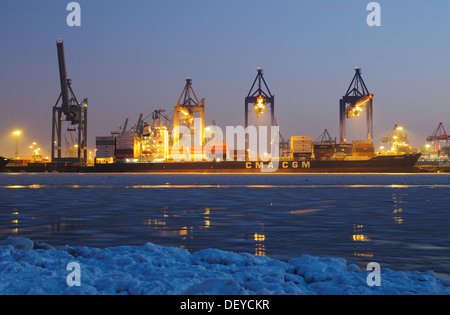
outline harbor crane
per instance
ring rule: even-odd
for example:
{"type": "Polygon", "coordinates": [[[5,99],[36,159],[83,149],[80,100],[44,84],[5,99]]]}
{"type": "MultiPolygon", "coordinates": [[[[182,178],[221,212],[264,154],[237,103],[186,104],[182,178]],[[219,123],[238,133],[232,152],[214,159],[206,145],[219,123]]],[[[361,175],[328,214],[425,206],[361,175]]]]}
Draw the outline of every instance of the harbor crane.
{"type": "MultiPolygon", "coordinates": [[[[273,127],[277,126],[275,115],[275,96],[271,92],[264,78],[263,70],[259,66],[257,70],[257,75],[255,79],[245,100],[245,125],[246,131],[249,126],[249,112],[254,112],[258,118],[265,113],[268,107],[270,108],[271,122],[271,126],[273,127]],[[252,104],[253,109],[249,108],[252,104]]],[[[249,136],[246,132],[245,141],[245,148],[246,152],[249,152],[249,136]]]]}
{"type": "Polygon", "coordinates": [[[204,138],[205,122],[205,97],[199,101],[192,87],[192,79],[188,77],[186,80],[186,84],[176,105],[174,108],[173,129],[173,133],[172,137],[173,141],[173,145],[178,145],[180,138],[180,126],[184,126],[191,130],[191,136],[193,136],[195,145],[203,146],[205,142],[204,138]],[[196,120],[200,122],[200,126],[196,126],[196,120]]]}
{"type": "Polygon", "coordinates": [[[445,141],[447,148],[449,145],[450,136],[447,133],[442,122],[441,121],[437,129],[427,138],[427,142],[433,143],[434,141],[434,150],[441,150],[441,141],[445,141]]]}
{"type": "Polygon", "coordinates": [[[408,134],[404,132],[404,128],[395,123],[394,128],[384,137],[383,137],[381,141],[383,145],[382,149],[392,153],[400,153],[409,152],[410,150],[408,138],[408,134]]]}
{"type": "Polygon", "coordinates": [[[88,156],[87,151],[88,140],[87,133],[87,118],[88,100],[86,97],[81,104],[74,93],[71,84],[71,80],[67,75],[64,51],[64,43],[60,38],[57,42],[57,51],[58,55],[61,93],[53,109],[52,130],[52,161],[58,163],[79,165],[82,166],[86,164],[88,156]],[[76,157],[62,156],[62,127],[63,123],[68,123],[71,129],[78,132],[78,136],[74,146],[77,150],[76,157]]]}
{"type": "Polygon", "coordinates": [[[345,95],[340,101],[340,143],[343,144],[347,143],[346,132],[346,120],[361,115],[364,111],[366,112],[367,128],[367,139],[373,142],[373,99],[374,95],[370,93],[361,75],[361,69],[357,67],[355,69],[355,74],[351,83],[345,95]]]}
{"type": "Polygon", "coordinates": [[[156,110],[156,109],[152,112],[151,116],[153,121],[152,127],[159,127],[166,126],[169,131],[172,129],[173,121],[170,117],[164,113],[167,111],[163,110],[156,110]],[[164,118],[164,122],[163,120],[164,118]]]}
{"type": "Polygon", "coordinates": [[[264,78],[263,71],[260,67],[257,70],[257,75],[247,96],[245,99],[245,128],[247,128],[249,124],[249,105],[253,105],[254,112],[255,112],[258,118],[263,114],[264,114],[268,106],[270,106],[271,116],[271,126],[276,126],[275,117],[275,96],[271,93],[269,88],[264,78]]]}
{"type": "Polygon", "coordinates": [[[322,133],[315,141],[316,144],[336,144],[336,138],[333,139],[330,134],[328,130],[329,129],[325,129],[322,133]]]}

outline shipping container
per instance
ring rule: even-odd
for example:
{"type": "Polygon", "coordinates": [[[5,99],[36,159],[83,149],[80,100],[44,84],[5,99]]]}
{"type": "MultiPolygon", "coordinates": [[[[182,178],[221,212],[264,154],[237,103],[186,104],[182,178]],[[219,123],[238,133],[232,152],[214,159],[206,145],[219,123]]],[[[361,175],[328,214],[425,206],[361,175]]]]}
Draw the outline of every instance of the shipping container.
{"type": "Polygon", "coordinates": [[[433,157],[438,157],[439,155],[439,151],[437,150],[430,150],[430,156],[433,157]]]}
{"type": "Polygon", "coordinates": [[[115,156],[115,152],[113,151],[97,151],[96,157],[99,158],[111,158],[115,156]]]}
{"type": "Polygon", "coordinates": [[[242,161],[247,160],[249,155],[248,156],[248,151],[244,150],[232,150],[231,153],[233,159],[238,161],[242,161]]]}
{"type": "Polygon", "coordinates": [[[311,136],[292,136],[291,139],[291,141],[307,141],[311,142],[311,136]]]}
{"type": "Polygon", "coordinates": [[[228,148],[227,143],[216,143],[218,144],[213,144],[209,145],[209,152],[214,155],[215,154],[227,154],[228,148]]]}
{"type": "Polygon", "coordinates": [[[190,149],[191,154],[204,154],[205,152],[205,146],[191,146],[190,149]]]}
{"type": "Polygon", "coordinates": [[[134,149],[116,149],[115,152],[115,157],[119,159],[134,158],[135,158],[134,153],[134,149]]]}
{"type": "Polygon", "coordinates": [[[312,157],[312,153],[291,153],[292,157],[295,158],[305,158],[310,159],[312,157]]]}
{"type": "Polygon", "coordinates": [[[334,156],[335,152],[334,145],[332,144],[321,144],[319,145],[314,145],[313,148],[313,152],[315,157],[318,158],[330,158],[334,156]]]}
{"type": "Polygon", "coordinates": [[[228,156],[228,144],[226,143],[211,143],[213,144],[208,144],[208,147],[206,152],[209,157],[215,159],[226,160],[228,156]]]}
{"type": "Polygon", "coordinates": [[[353,149],[352,144],[336,144],[335,146],[335,150],[336,154],[341,153],[345,154],[347,156],[351,156],[353,152],[353,149]]]}
{"type": "Polygon", "coordinates": [[[291,139],[291,155],[296,154],[307,154],[312,153],[312,145],[311,136],[292,136],[291,139]]]}
{"type": "Polygon", "coordinates": [[[358,144],[373,144],[371,140],[353,140],[352,143],[353,145],[358,144]]]}
{"type": "Polygon", "coordinates": [[[96,137],[96,146],[97,148],[100,146],[114,146],[115,144],[115,137],[113,136],[99,136],[101,137],[96,137]]]}

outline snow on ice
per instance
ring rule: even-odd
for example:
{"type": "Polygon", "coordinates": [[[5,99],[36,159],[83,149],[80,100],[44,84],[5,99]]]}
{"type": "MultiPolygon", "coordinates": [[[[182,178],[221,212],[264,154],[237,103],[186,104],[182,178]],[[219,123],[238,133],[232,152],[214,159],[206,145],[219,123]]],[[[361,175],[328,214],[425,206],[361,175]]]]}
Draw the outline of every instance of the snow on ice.
{"type": "Polygon", "coordinates": [[[23,238],[9,238],[0,244],[0,294],[25,295],[68,295],[72,294],[93,295],[115,295],[119,294],[144,295],[318,295],[343,295],[356,294],[360,295],[405,294],[450,294],[450,281],[437,278],[432,270],[426,273],[394,271],[384,268],[381,272],[381,286],[370,287],[367,283],[369,272],[338,258],[319,258],[306,255],[300,258],[293,258],[286,262],[244,253],[227,252],[215,249],[209,249],[191,253],[187,250],[173,247],[164,247],[149,243],[139,247],[119,247],[102,249],[83,247],[54,247],[23,238]],[[70,272],[65,268],[72,262],[80,265],[80,286],[68,286],[70,272]]]}

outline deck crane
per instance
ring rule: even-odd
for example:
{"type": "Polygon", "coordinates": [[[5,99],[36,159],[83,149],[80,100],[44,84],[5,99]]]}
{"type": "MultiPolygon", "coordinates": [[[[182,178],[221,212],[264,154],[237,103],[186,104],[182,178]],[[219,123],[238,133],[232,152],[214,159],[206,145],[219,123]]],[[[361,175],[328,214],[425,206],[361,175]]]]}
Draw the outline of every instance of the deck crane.
{"type": "Polygon", "coordinates": [[[447,148],[449,145],[450,136],[447,133],[442,122],[441,121],[437,129],[427,138],[427,142],[433,143],[434,141],[434,150],[440,150],[441,148],[441,141],[445,141],[447,148]]]}
{"type": "Polygon", "coordinates": [[[87,130],[87,116],[88,100],[86,97],[81,104],[76,97],[71,86],[72,81],[67,75],[64,51],[64,44],[60,38],[57,42],[57,50],[59,66],[61,93],[56,102],[53,108],[52,131],[52,161],[58,163],[67,163],[77,165],[85,165],[87,162],[87,147],[88,143],[87,130]],[[64,122],[69,123],[72,128],[76,128],[78,132],[77,143],[76,142],[77,153],[76,157],[63,157],[62,152],[62,126],[64,122]]]}
{"type": "Polygon", "coordinates": [[[373,142],[373,99],[374,95],[370,93],[361,75],[361,69],[357,67],[355,69],[355,74],[351,83],[345,95],[340,101],[340,143],[343,144],[347,143],[346,132],[346,120],[356,116],[360,116],[365,110],[367,118],[367,139],[373,142]]]}

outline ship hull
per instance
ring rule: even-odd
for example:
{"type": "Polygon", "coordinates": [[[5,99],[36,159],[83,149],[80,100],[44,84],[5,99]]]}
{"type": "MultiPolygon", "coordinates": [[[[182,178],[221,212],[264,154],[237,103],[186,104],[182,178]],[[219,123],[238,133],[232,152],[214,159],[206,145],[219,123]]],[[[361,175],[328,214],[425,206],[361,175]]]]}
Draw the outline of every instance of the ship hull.
{"type": "Polygon", "coordinates": [[[148,173],[204,173],[208,174],[221,173],[287,173],[285,174],[296,173],[408,173],[419,172],[414,166],[421,155],[404,155],[394,156],[390,155],[388,156],[377,156],[371,159],[365,160],[295,160],[270,162],[240,161],[202,162],[174,162],[152,163],[127,163],[99,164],[95,165],[95,172],[148,173]]]}
{"type": "Polygon", "coordinates": [[[0,171],[4,169],[5,169],[6,165],[9,163],[9,159],[7,159],[3,157],[0,156],[0,171]]]}

